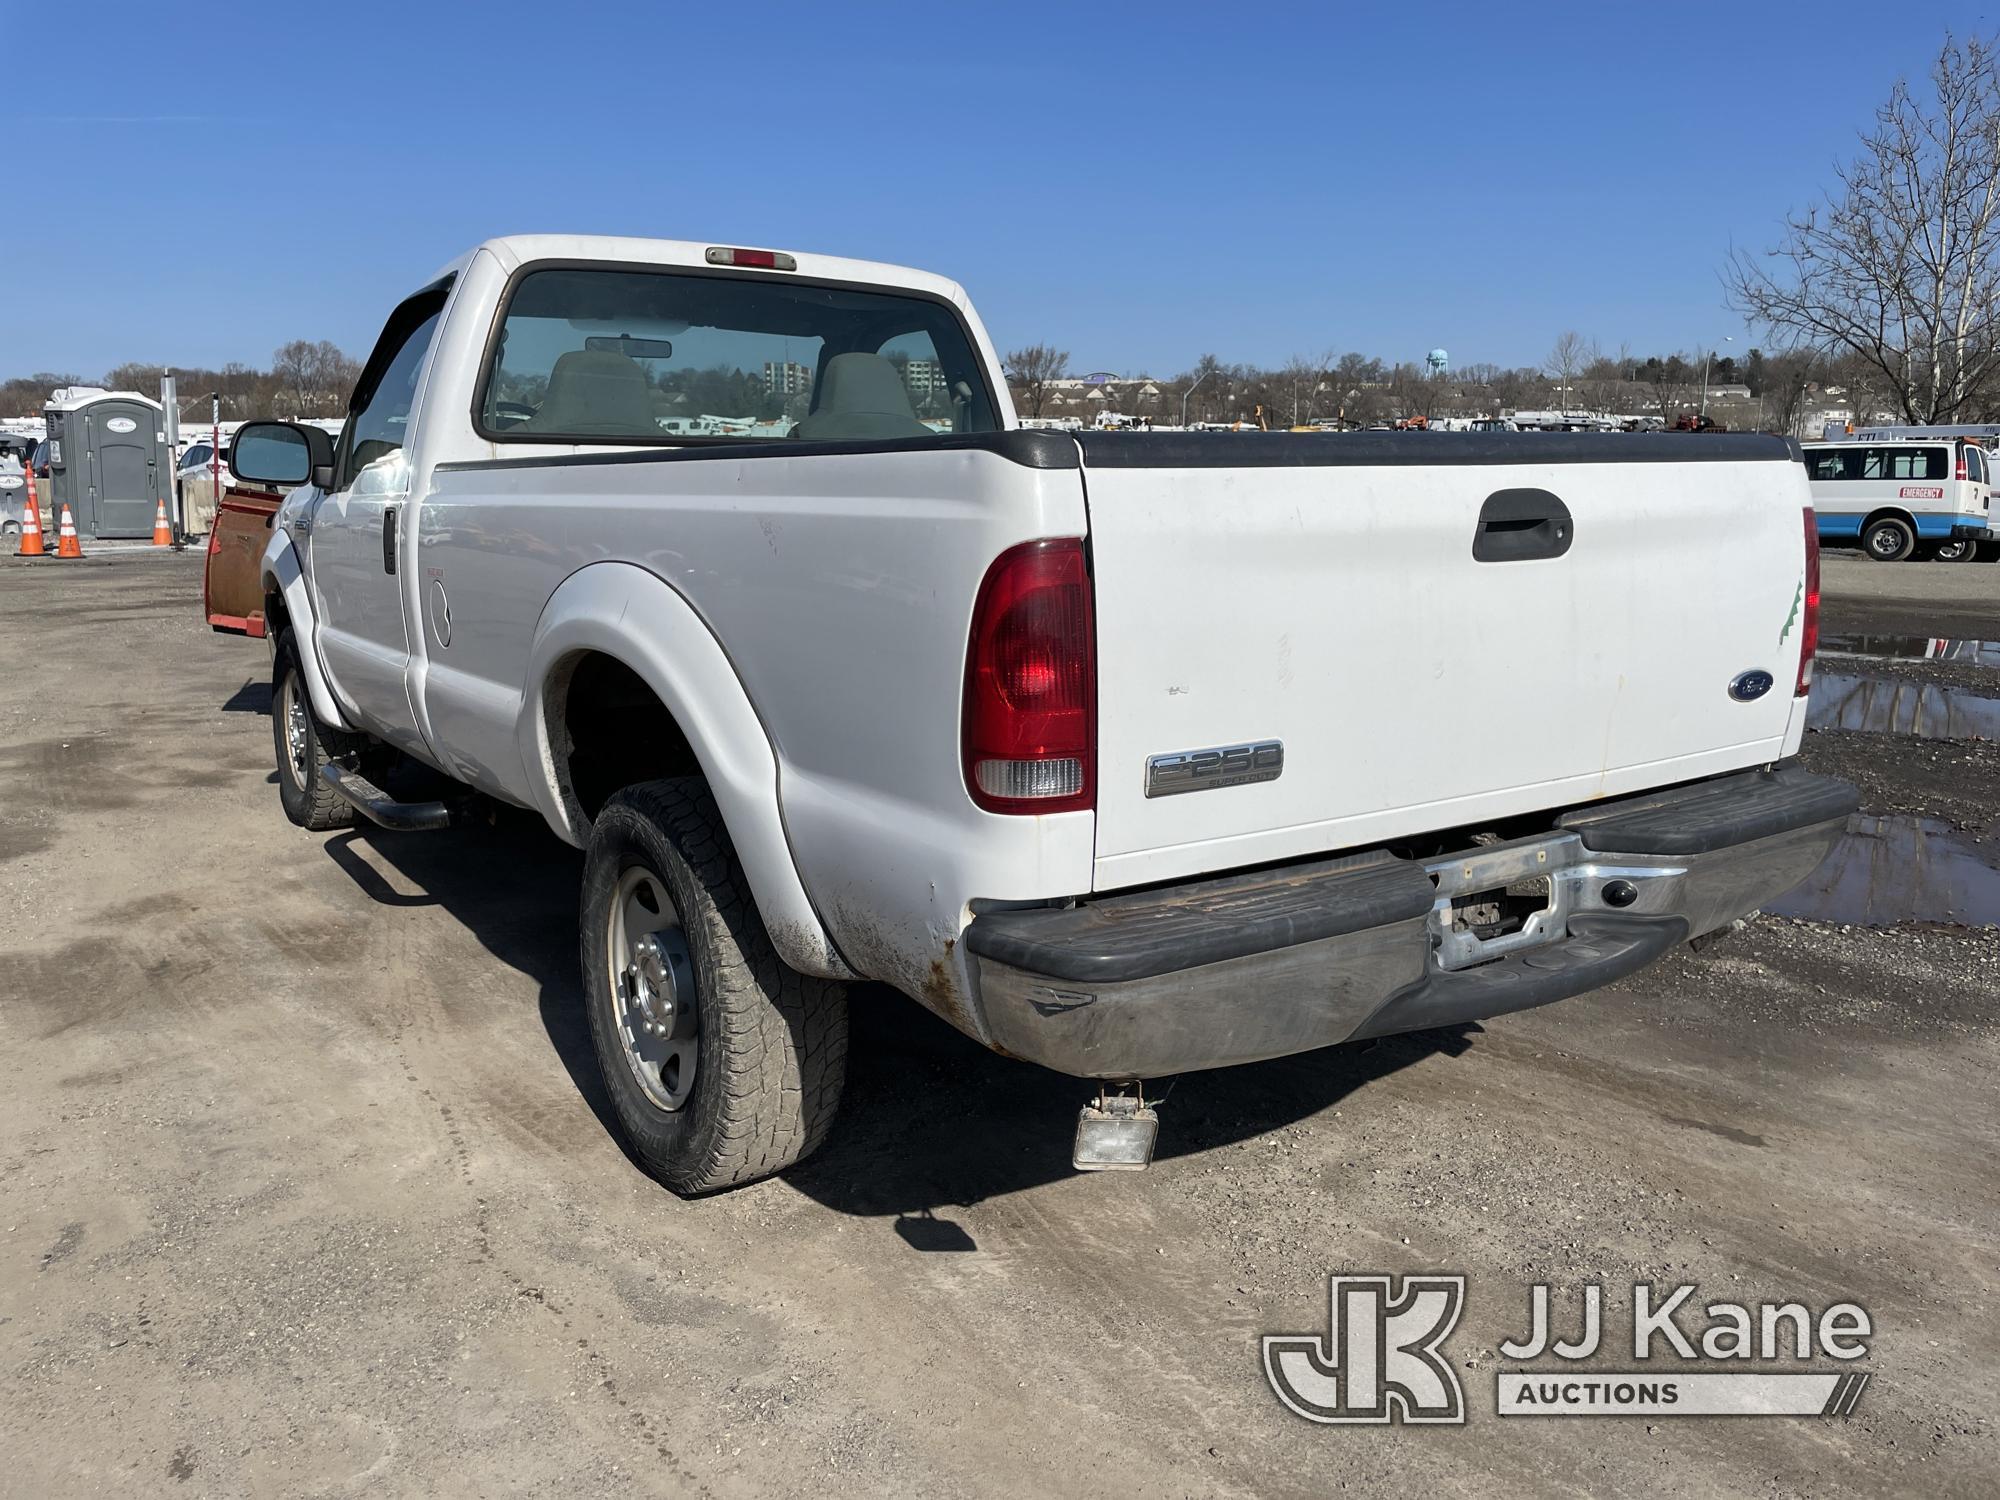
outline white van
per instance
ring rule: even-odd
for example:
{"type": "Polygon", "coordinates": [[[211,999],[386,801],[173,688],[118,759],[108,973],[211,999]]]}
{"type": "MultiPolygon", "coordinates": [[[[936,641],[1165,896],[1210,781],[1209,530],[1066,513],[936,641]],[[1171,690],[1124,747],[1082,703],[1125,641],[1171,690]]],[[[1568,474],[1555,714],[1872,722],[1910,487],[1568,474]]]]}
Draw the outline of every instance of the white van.
{"type": "Polygon", "coordinates": [[[1821,542],[1858,542],[1871,560],[1896,561],[1918,556],[1955,561],[1971,560],[1981,541],[1990,538],[1991,481],[1988,454],[1976,443],[1950,439],[1805,443],[1802,447],[1821,542]]]}

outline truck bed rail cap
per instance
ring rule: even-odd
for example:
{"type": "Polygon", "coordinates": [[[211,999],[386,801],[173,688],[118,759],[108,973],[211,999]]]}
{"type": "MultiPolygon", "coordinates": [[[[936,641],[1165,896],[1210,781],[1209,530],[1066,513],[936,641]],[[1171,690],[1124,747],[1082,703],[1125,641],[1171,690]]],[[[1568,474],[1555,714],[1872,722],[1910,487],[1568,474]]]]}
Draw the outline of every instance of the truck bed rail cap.
{"type": "Polygon", "coordinates": [[[760,459],[877,455],[884,453],[982,451],[1023,467],[1046,470],[1075,469],[1080,463],[1073,435],[1045,430],[1011,430],[995,432],[840,442],[796,442],[783,438],[737,443],[709,443],[590,452],[444,462],[435,466],[438,472],[716,460],[733,462],[760,459]]]}
{"type": "Polygon", "coordinates": [[[1366,467],[1724,462],[1802,462],[1796,439],[1761,434],[1365,433],[1164,433],[1087,431],[1076,434],[1086,468],[1366,467]]]}

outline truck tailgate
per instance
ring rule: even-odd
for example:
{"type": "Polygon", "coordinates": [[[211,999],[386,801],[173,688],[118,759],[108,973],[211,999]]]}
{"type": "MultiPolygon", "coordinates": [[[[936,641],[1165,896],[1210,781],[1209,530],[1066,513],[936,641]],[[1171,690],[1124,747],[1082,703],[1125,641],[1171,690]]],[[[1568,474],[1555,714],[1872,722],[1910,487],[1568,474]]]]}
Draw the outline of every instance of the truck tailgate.
{"type": "Polygon", "coordinates": [[[1705,776],[1778,758],[1797,739],[1793,693],[1801,636],[1806,478],[1784,439],[1685,435],[1133,436],[1082,438],[1096,600],[1099,680],[1097,886],[1106,889],[1407,836],[1705,776]],[[1269,749],[1206,761],[1202,774],[1149,773],[1149,758],[1281,743],[1282,770],[1269,749]],[[1768,672],[1773,684],[1758,697],[1731,693],[1745,672],[1768,672]]]}

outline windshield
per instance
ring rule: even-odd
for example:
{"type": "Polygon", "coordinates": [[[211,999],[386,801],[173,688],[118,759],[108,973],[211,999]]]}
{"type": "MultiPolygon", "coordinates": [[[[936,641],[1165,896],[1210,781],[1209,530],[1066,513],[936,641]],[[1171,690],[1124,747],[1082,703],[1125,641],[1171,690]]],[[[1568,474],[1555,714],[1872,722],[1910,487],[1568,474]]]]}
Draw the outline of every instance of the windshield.
{"type": "Polygon", "coordinates": [[[780,439],[843,441],[906,438],[996,430],[993,404],[963,325],[951,307],[925,298],[811,284],[671,271],[549,268],[523,275],[508,302],[482,387],[481,428],[490,436],[540,441],[675,443],[780,439]]]}

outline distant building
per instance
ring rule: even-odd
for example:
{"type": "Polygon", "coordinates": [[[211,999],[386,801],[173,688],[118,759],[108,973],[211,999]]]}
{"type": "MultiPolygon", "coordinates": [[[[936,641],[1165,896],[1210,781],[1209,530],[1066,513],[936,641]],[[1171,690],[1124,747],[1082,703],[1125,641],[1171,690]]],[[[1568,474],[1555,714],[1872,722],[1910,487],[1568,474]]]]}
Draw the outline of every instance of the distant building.
{"type": "Polygon", "coordinates": [[[813,384],[813,370],[809,365],[789,362],[765,362],[763,378],[767,392],[786,397],[810,392],[813,384]]]}
{"type": "Polygon", "coordinates": [[[930,359],[912,359],[907,363],[905,379],[908,390],[915,396],[945,390],[948,384],[943,368],[938,361],[930,359]]]}

